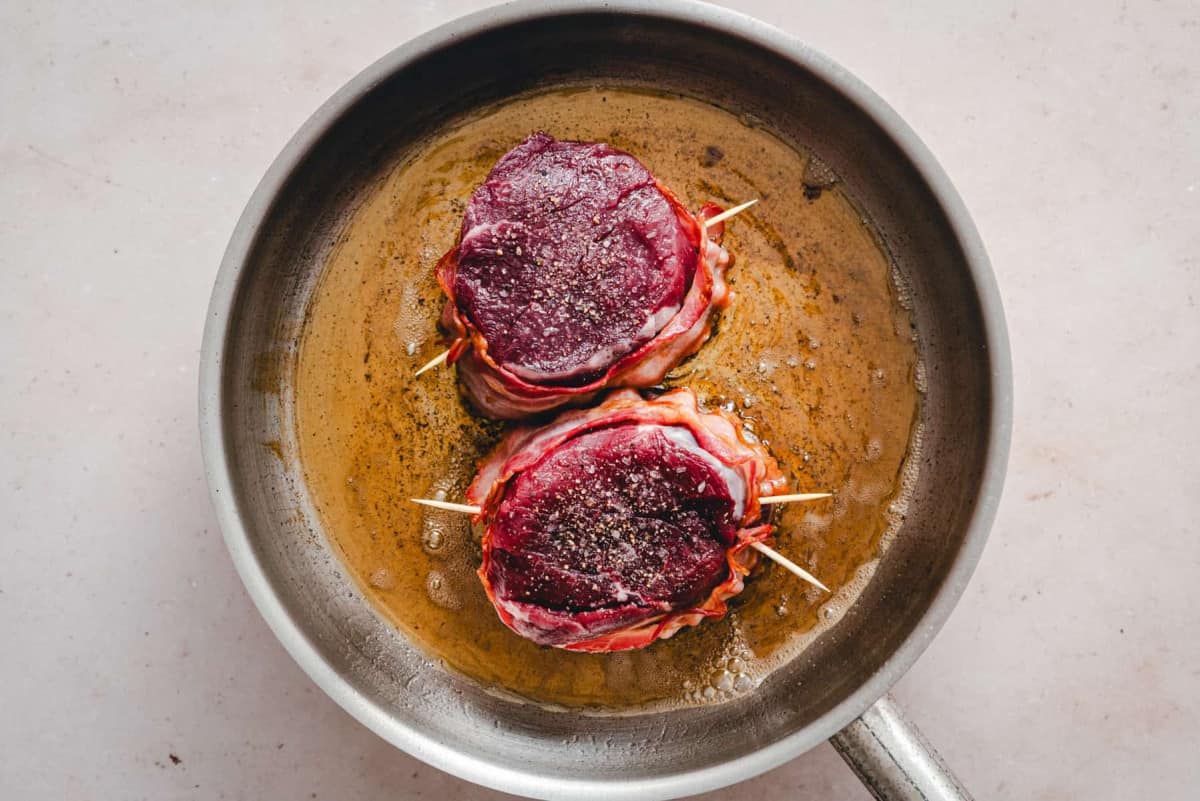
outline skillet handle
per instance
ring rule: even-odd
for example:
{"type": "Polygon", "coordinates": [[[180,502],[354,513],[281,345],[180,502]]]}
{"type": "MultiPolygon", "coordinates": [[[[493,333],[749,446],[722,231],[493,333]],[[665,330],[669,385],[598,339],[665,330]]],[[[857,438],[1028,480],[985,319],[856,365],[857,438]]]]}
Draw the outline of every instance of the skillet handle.
{"type": "Polygon", "coordinates": [[[859,718],[831,738],[830,742],[878,801],[971,801],[971,796],[951,772],[934,749],[888,695],[880,699],[859,718]]]}

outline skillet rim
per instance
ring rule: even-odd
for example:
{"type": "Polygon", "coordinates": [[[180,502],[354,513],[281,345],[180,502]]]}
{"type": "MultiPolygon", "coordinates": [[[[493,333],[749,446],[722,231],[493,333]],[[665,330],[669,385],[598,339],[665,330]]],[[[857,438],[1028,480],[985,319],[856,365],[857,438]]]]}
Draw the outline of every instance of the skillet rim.
{"type": "Polygon", "coordinates": [[[1011,356],[999,290],[977,229],[947,175],[913,130],[881,98],[848,71],[790,34],[738,12],[693,0],[613,0],[601,3],[584,0],[520,0],[462,16],[400,45],[347,82],[302,125],[269,167],[238,221],[220,265],[206,317],[199,375],[199,419],[202,450],[210,496],[228,549],[247,592],[281,644],[319,687],[345,710],[389,743],[445,772],[494,789],[536,797],[667,798],[702,792],[744,780],[783,764],[841,730],[874,703],[912,666],[947,620],[979,560],[999,503],[1008,459],[1012,425],[1011,356]],[[663,20],[732,33],[811,72],[851,102],[892,138],[931,190],[956,237],[977,295],[990,366],[991,405],[980,490],[960,547],[919,623],[867,681],[808,725],[750,754],[702,769],[620,782],[540,776],[478,758],[392,718],[386,710],[355,690],[325,659],[287,612],[255,554],[237,507],[228,455],[222,390],[223,354],[232,335],[230,315],[246,263],[282,187],[315,146],[348,110],[397,71],[458,39],[527,21],[592,13],[663,20]]]}

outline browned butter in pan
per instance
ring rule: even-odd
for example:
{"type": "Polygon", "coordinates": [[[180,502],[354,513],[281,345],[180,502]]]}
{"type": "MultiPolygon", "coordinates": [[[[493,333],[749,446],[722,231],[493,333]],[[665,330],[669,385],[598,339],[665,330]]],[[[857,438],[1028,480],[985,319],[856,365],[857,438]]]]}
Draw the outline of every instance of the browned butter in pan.
{"type": "Polygon", "coordinates": [[[748,120],[698,101],[628,88],[586,87],[515,99],[441,132],[367,193],[333,250],[306,318],[294,386],[299,457],[326,533],[371,602],[432,658],[491,687],[541,703],[614,709],[719,702],[744,693],[834,622],[866,582],[903,506],[907,467],[916,463],[919,362],[916,337],[888,258],[851,200],[821,163],[748,120]],[[724,244],[737,259],[728,276],[735,296],[702,352],[673,371],[667,383],[692,387],[706,404],[735,409],[776,456],[795,491],[832,491],[836,498],[779,509],[777,548],[824,580],[834,595],[824,594],[772,564],[757,572],[724,619],[699,625],[636,652],[591,655],[535,646],[501,625],[476,576],[480,551],[466,516],[411,505],[411,496],[460,500],[478,461],[498,439],[503,426],[476,418],[459,397],[453,368],[441,367],[414,380],[413,371],[443,349],[435,325],[444,300],[432,276],[436,260],[456,241],[465,202],[499,157],[535,129],[561,139],[605,141],[634,154],[693,210],[711,200],[728,206],[757,196],[761,203],[728,223],[724,244]]]}

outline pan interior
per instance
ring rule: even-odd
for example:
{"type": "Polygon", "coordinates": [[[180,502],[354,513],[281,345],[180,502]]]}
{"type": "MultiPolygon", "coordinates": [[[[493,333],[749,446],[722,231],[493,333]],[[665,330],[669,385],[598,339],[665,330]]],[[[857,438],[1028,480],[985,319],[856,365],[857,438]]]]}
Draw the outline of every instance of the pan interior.
{"type": "Polygon", "coordinates": [[[825,164],[737,115],[691,99],[626,87],[576,86],[512,99],[453,124],[415,150],[366,193],[332,249],[308,314],[293,380],[299,461],[326,534],[367,597],[432,657],[486,684],[538,702],[624,714],[737,699],[835,622],[868,579],[883,542],[900,524],[905,468],[917,460],[918,359],[914,328],[893,283],[891,263],[825,164]],[[731,613],[643,649],[617,654],[583,654],[539,647],[509,632],[494,612],[475,574],[482,554],[467,516],[412,505],[413,496],[459,499],[502,428],[471,413],[457,391],[453,369],[412,377],[443,345],[435,327],[445,299],[433,278],[434,265],[456,238],[465,201],[500,155],[527,136],[532,125],[570,139],[603,140],[635,154],[692,209],[712,199],[731,206],[743,197],[763,198],[760,206],[730,225],[724,242],[736,259],[727,277],[734,297],[720,317],[718,335],[667,377],[666,385],[691,387],[704,405],[738,411],[751,434],[766,442],[795,490],[836,492],[830,501],[776,508],[777,547],[821,577],[834,593],[826,594],[767,561],[733,603],[731,613]]]}
{"type": "Polygon", "coordinates": [[[795,62],[703,25],[595,13],[531,20],[456,40],[373,87],[331,125],[287,181],[261,227],[243,271],[229,317],[220,398],[234,494],[256,558],[285,609],[327,664],[341,675],[395,741],[411,740],[412,732],[490,763],[544,776],[627,780],[710,768],[796,733],[841,702],[873,674],[917,626],[962,545],[987,456],[990,413],[989,366],[977,297],[960,245],[935,196],[890,136],[830,84],[795,62]],[[521,703],[440,668],[372,609],[326,538],[296,455],[295,372],[304,319],[324,268],[357,208],[393,167],[445,126],[508,98],[563,86],[651,86],[729,109],[788,143],[820,155],[842,182],[903,277],[925,364],[919,419],[923,445],[899,533],[861,594],[835,627],[749,692],[723,703],[606,717],[521,703]]]}

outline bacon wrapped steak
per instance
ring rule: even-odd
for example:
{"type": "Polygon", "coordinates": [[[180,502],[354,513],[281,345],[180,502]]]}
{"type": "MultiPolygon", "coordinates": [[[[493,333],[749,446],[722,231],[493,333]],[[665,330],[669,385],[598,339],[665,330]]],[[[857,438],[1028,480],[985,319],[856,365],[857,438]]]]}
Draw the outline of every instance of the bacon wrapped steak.
{"type": "MultiPolygon", "coordinates": [[[[483,414],[500,419],[516,419],[567,405],[586,405],[605,387],[651,387],[708,338],[714,313],[728,304],[729,292],[723,277],[731,257],[719,246],[723,225],[714,225],[701,244],[701,222],[633,156],[602,143],[559,141],[537,132],[503,156],[472,196],[464,216],[459,243],[440,260],[437,278],[448,299],[441,321],[452,337],[449,361],[457,364],[464,393],[483,414]]],[[[700,211],[707,219],[721,211],[712,204],[700,211]]]]}
{"type": "Polygon", "coordinates": [[[592,409],[565,412],[547,426],[516,428],[482,464],[466,496],[483,510],[477,519],[486,522],[479,576],[502,621],[518,634],[537,643],[578,651],[601,652],[639,648],[702,620],[724,616],[727,600],[739,593],[759,554],[748,545],[768,538],[773,528],[764,520],[759,498],[782,493],[786,482],[773,459],[762,446],[745,438],[739,419],[723,411],[701,411],[691,390],[677,389],[648,401],[629,389],[616,391],[592,409]]]}

